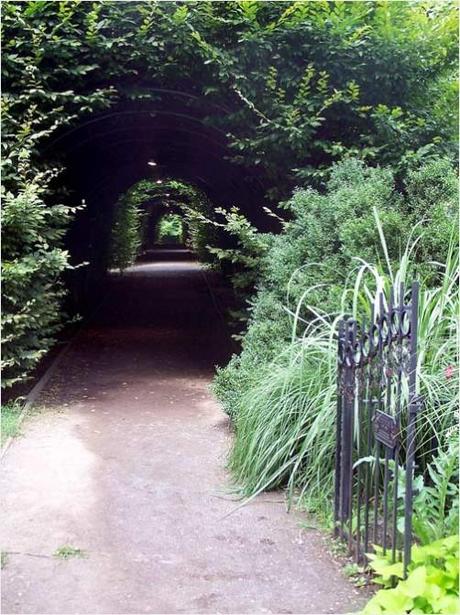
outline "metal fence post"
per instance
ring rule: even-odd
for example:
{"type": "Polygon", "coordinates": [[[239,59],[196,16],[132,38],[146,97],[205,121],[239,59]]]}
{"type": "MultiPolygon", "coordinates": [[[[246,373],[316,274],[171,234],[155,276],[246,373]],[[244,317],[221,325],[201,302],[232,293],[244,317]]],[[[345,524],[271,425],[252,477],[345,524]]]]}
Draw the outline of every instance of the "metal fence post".
{"type": "Polygon", "coordinates": [[[417,348],[418,326],[418,303],[419,285],[417,281],[412,284],[411,301],[410,330],[410,352],[409,375],[409,412],[406,441],[406,482],[405,505],[404,536],[404,557],[403,561],[404,571],[404,577],[407,577],[407,571],[411,556],[412,534],[413,478],[415,450],[415,426],[418,409],[420,401],[417,396],[417,348]]]}
{"type": "Polygon", "coordinates": [[[390,549],[392,563],[402,553],[404,572],[406,576],[411,556],[413,500],[413,480],[415,457],[416,420],[420,401],[417,395],[417,372],[418,282],[413,282],[411,300],[406,303],[404,284],[399,285],[399,296],[392,287],[387,302],[383,294],[379,295],[377,309],[372,311],[370,322],[342,318],[338,330],[336,441],[334,511],[334,534],[348,543],[348,549],[359,561],[370,546],[371,534],[373,544],[381,544],[384,552],[390,549]],[[399,459],[405,449],[404,531],[398,530],[399,492],[399,459]],[[404,440],[401,435],[401,426],[406,428],[404,440]]]}

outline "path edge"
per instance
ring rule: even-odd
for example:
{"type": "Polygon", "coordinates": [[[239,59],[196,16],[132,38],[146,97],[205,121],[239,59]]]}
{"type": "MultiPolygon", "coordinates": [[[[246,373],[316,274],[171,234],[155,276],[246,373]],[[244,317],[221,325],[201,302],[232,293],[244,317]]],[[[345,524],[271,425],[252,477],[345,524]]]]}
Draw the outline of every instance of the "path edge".
{"type": "MultiPolygon", "coordinates": [[[[46,385],[50,380],[56,371],[63,359],[74,343],[80,336],[86,327],[90,325],[96,315],[108,299],[107,294],[87,319],[83,318],[80,325],[74,333],[74,335],[67,341],[41,377],[32,388],[26,396],[24,404],[19,415],[17,426],[19,428],[22,424],[25,418],[46,385]]],[[[0,455],[0,461],[2,461],[13,442],[18,437],[17,436],[9,436],[1,448],[0,455]]]]}
{"type": "MultiPolygon", "coordinates": [[[[17,426],[19,428],[23,422],[26,416],[38,397],[57,369],[62,360],[67,353],[71,345],[77,336],[79,332],[72,339],[65,344],[46,371],[45,372],[27,395],[19,416],[17,426]]],[[[17,436],[9,436],[6,441],[1,450],[0,457],[1,461],[17,436]]]]}

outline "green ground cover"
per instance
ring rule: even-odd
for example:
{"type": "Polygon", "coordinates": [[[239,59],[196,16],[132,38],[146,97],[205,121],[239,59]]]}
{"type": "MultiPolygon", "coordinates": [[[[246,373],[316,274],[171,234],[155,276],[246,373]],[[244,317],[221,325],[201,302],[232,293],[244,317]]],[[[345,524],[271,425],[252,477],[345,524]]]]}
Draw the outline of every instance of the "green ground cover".
{"type": "Polygon", "coordinates": [[[1,406],[1,446],[11,437],[17,437],[20,433],[19,419],[22,408],[20,404],[16,402],[11,402],[1,406]]]}

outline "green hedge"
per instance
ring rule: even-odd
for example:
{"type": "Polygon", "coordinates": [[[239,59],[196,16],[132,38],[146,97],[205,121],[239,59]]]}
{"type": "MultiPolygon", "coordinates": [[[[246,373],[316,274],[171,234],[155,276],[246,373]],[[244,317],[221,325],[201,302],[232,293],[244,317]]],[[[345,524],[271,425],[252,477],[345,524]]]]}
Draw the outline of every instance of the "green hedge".
{"type": "MultiPolygon", "coordinates": [[[[398,187],[391,169],[367,167],[357,160],[349,160],[334,166],[325,194],[312,189],[299,189],[285,205],[291,217],[280,234],[260,244],[259,258],[252,257],[253,271],[257,291],[249,301],[249,322],[242,340],[242,352],[232,358],[228,366],[218,370],[213,389],[230,415],[237,415],[241,397],[258,379],[261,367],[273,359],[285,348],[292,336],[292,312],[308,288],[308,302],[320,312],[331,313],[340,310],[342,290],[356,257],[372,262],[385,259],[372,211],[374,206],[378,211],[391,259],[396,263],[416,225],[423,236],[417,246],[416,261],[419,274],[427,275],[432,268],[427,264],[432,261],[444,262],[452,235],[457,233],[456,216],[458,193],[457,175],[451,161],[444,159],[435,159],[408,173],[403,185],[398,187]]],[[[244,254],[246,229],[238,235],[242,241],[240,248],[244,254]]],[[[251,235],[247,250],[253,256],[254,240],[251,235]]],[[[301,315],[308,320],[312,315],[308,313],[301,315]]],[[[239,234],[233,226],[230,232],[239,234]]]]}
{"type": "Polygon", "coordinates": [[[25,378],[51,346],[62,323],[61,303],[65,292],[60,275],[70,267],[68,252],[62,248],[62,239],[69,220],[75,210],[61,205],[49,206],[43,199],[43,190],[36,183],[31,183],[16,193],[4,192],[1,218],[3,235],[2,250],[2,387],[8,387],[25,378]]]}

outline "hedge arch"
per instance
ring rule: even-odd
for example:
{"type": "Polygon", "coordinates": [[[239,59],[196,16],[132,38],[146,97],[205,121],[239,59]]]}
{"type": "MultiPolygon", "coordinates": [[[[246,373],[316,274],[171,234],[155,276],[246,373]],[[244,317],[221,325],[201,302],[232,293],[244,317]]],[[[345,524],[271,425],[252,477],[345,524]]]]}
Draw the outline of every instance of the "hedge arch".
{"type": "Polygon", "coordinates": [[[296,185],[312,181],[321,186],[331,164],[345,155],[355,155],[370,163],[409,162],[415,157],[451,149],[456,130],[436,92],[448,86],[457,66],[456,16],[448,3],[427,8],[420,3],[262,2],[26,2],[2,2],[3,72],[3,182],[7,195],[2,229],[13,240],[4,242],[5,367],[11,374],[6,383],[22,378],[49,347],[59,322],[60,274],[67,270],[70,286],[91,290],[105,268],[105,249],[109,241],[114,206],[123,192],[146,176],[149,160],[155,160],[163,176],[196,185],[217,206],[238,206],[258,228],[271,229],[273,220],[264,213],[263,205],[285,199],[296,185]],[[69,263],[90,262],[76,274],[69,271],[69,263]],[[84,199],[85,209],[74,210],[84,199]]]}
{"type": "Polygon", "coordinates": [[[201,261],[211,264],[216,264],[216,259],[211,249],[225,242],[216,219],[216,206],[207,198],[206,194],[195,186],[173,179],[145,179],[136,183],[120,197],[115,207],[109,246],[108,265],[121,270],[133,264],[146,243],[146,236],[154,237],[158,222],[165,214],[179,214],[183,219],[188,245],[201,261]]]}

